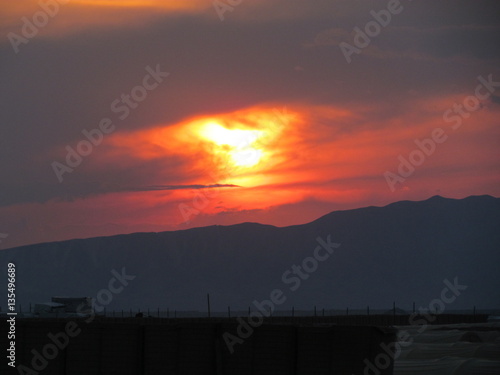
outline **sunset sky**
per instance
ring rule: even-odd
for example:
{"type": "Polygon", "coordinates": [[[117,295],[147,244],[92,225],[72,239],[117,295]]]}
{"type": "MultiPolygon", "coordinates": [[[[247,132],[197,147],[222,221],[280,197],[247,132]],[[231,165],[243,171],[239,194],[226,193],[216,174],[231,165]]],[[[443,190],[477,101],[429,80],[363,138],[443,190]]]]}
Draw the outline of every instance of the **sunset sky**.
{"type": "Polygon", "coordinates": [[[410,1],[313,0],[151,0],[147,1],[81,0],[0,2],[0,105],[0,249],[41,242],[138,232],[155,232],[211,225],[253,222],[283,226],[309,222],[329,212],[406,200],[422,200],[437,195],[453,198],[487,194],[500,197],[500,25],[498,0],[410,1]]]}

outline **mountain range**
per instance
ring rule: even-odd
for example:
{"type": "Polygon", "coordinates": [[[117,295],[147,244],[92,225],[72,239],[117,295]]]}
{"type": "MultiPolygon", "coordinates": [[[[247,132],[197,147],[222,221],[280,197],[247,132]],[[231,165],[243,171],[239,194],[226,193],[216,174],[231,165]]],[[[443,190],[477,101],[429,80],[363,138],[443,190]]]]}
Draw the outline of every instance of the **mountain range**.
{"type": "MultiPolygon", "coordinates": [[[[473,196],[458,200],[436,196],[424,201],[401,201],[382,207],[371,207],[333,212],[307,224],[285,227],[246,223],[228,226],[213,226],[157,233],[141,233],[29,245],[0,251],[1,279],[7,281],[7,265],[10,261],[16,265],[16,296],[18,305],[49,301],[52,296],[92,297],[110,310],[135,309],[205,310],[209,292],[213,311],[223,311],[228,307],[246,310],[255,301],[260,302],[274,298],[276,310],[324,308],[331,309],[392,307],[393,301],[401,308],[410,310],[414,301],[417,307],[428,308],[436,298],[441,300],[446,281],[464,286],[454,302],[446,303],[446,309],[500,308],[500,199],[489,196],[473,196]],[[126,280],[109,282],[123,274],[126,280]]],[[[7,291],[6,286],[0,291],[2,312],[6,309],[7,291]]]]}

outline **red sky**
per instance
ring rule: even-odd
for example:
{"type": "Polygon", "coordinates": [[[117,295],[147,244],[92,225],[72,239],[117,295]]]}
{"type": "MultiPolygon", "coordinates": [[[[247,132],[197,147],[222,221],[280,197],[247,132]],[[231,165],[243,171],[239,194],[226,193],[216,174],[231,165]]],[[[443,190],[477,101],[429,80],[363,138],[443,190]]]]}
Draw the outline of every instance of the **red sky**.
{"type": "Polygon", "coordinates": [[[483,9],[460,1],[453,10],[427,0],[417,5],[401,1],[403,12],[392,16],[391,23],[348,63],[338,45],[343,41],[353,43],[353,27],[362,27],[371,20],[370,11],[383,9],[387,2],[319,1],[314,7],[303,2],[272,2],[244,2],[225,13],[222,21],[209,1],[161,1],[139,2],[76,1],[60,6],[53,18],[15,52],[11,32],[22,35],[22,17],[32,17],[41,10],[36,2],[23,1],[3,7],[2,72],[4,105],[0,150],[3,181],[0,210],[0,233],[9,234],[0,245],[4,248],[40,242],[145,231],[175,230],[214,224],[232,224],[249,221],[282,226],[308,222],[334,210],[386,204],[401,200],[421,200],[437,194],[454,198],[486,194],[499,197],[499,84],[484,85],[485,81],[500,82],[498,22],[491,15],[495,2],[485,1],[483,9]],[[67,148],[77,149],[85,138],[81,131],[91,132],[109,118],[109,130],[70,171],[56,175],[53,164],[66,165],[67,148]],[[142,99],[123,109],[123,94],[142,99]],[[170,73],[163,76],[144,79],[154,70],[170,73]],[[431,10],[432,15],[423,20],[422,15],[431,10]]]}

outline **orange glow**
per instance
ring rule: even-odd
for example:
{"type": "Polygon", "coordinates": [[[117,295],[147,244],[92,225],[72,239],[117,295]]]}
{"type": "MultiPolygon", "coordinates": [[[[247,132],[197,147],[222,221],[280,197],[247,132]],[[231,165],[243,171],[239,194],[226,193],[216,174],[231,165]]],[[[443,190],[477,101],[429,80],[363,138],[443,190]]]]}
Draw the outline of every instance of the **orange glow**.
{"type": "Polygon", "coordinates": [[[103,177],[111,168],[124,170],[133,177],[121,181],[107,180],[103,186],[113,192],[70,201],[55,201],[44,204],[26,204],[0,208],[0,223],[10,231],[31,233],[28,242],[41,242],[55,239],[46,237],[44,233],[57,233],[57,239],[146,231],[154,231],[250,221],[282,226],[304,223],[334,210],[385,204],[399,200],[420,200],[436,194],[457,198],[477,193],[479,185],[483,193],[498,196],[500,183],[497,164],[492,164],[491,159],[498,160],[499,152],[495,142],[499,135],[498,122],[499,110],[492,104],[476,112],[456,132],[442,118],[442,113],[453,103],[464,98],[456,96],[428,98],[412,103],[402,116],[389,118],[378,115],[379,108],[363,106],[345,108],[292,103],[289,109],[275,109],[283,106],[256,106],[229,113],[208,114],[182,120],[174,124],[163,124],[153,128],[130,131],[120,130],[108,135],[77,172],[82,174],[86,168],[103,177]],[[437,146],[435,152],[394,192],[390,191],[383,175],[386,170],[397,171],[399,154],[405,157],[416,147],[414,140],[427,138],[436,127],[443,127],[450,139],[437,146]],[[240,143],[260,151],[258,162],[252,166],[233,159],[231,152],[237,150],[240,143]],[[180,213],[179,204],[190,209],[189,221],[180,213]],[[12,230],[12,223],[23,223],[29,218],[28,224],[12,230]],[[213,186],[218,184],[227,184],[232,186],[213,186]],[[445,184],[442,179],[444,173],[447,179],[445,184]]]}
{"type": "Polygon", "coordinates": [[[227,154],[228,159],[237,167],[252,167],[259,163],[263,155],[263,150],[254,147],[255,142],[264,135],[263,131],[254,130],[232,129],[228,129],[217,123],[211,122],[205,125],[200,131],[201,136],[220,147],[213,152],[222,155],[227,154]]]}
{"type": "Polygon", "coordinates": [[[211,183],[221,183],[248,186],[256,186],[266,183],[277,183],[275,171],[278,166],[285,161],[290,142],[294,142],[300,121],[299,113],[289,113],[269,108],[252,108],[231,113],[192,118],[174,125],[157,127],[147,131],[142,131],[131,134],[115,133],[110,140],[112,147],[113,157],[121,158],[126,154],[146,160],[156,159],[170,155],[189,161],[190,167],[199,177],[188,181],[193,184],[206,183],[207,177],[211,179],[211,183]]]}
{"type": "Polygon", "coordinates": [[[109,0],[73,0],[71,4],[79,4],[87,6],[98,7],[134,8],[159,8],[171,10],[193,10],[207,7],[206,1],[202,0],[191,0],[187,1],[183,0],[123,0],[119,1],[109,0]]]}
{"type": "MultiPolygon", "coordinates": [[[[42,27],[38,37],[58,37],[87,29],[95,30],[96,25],[104,28],[123,27],[132,27],[142,25],[149,20],[158,16],[186,14],[201,14],[212,7],[212,3],[205,0],[131,0],[116,1],[112,0],[72,0],[66,3],[55,2],[54,10],[57,6],[57,16],[51,17],[46,27],[42,27]]],[[[31,19],[36,12],[44,12],[38,1],[28,0],[19,0],[14,2],[0,1],[0,30],[6,34],[13,31],[19,33],[22,26],[21,16],[31,19]]]]}
{"type": "MultiPolygon", "coordinates": [[[[165,124],[145,130],[115,132],[106,139],[106,145],[99,148],[99,159],[120,165],[146,165],[150,162],[157,167],[138,185],[195,185],[200,187],[133,194],[135,207],[143,200],[151,206],[151,222],[158,222],[153,206],[162,205],[158,215],[164,217],[163,207],[173,215],[168,222],[175,225],[183,222],[183,217],[176,208],[181,202],[200,213],[189,217],[198,224],[209,223],[215,215],[224,214],[219,219],[251,216],[265,222],[267,211],[286,209],[294,205],[301,207],[311,201],[332,202],[347,207],[355,202],[368,202],[375,196],[380,200],[410,199],[424,194],[422,189],[434,178],[433,170],[449,168],[459,160],[462,165],[470,165],[472,160],[463,160],[463,151],[486,163],[487,156],[478,153],[470,138],[492,133],[498,113],[491,108],[478,111],[467,125],[455,132],[447,128],[450,140],[440,145],[435,152],[395,193],[391,193],[383,176],[384,171],[398,169],[398,155],[407,156],[415,147],[414,139],[424,139],[437,127],[446,127],[441,118],[446,106],[457,98],[452,97],[447,100],[432,98],[415,104],[415,108],[429,108],[429,113],[422,114],[412,107],[407,110],[405,119],[411,119],[411,127],[399,118],[376,118],[379,108],[363,107],[346,108],[292,103],[291,109],[275,109],[283,106],[258,106],[227,113],[209,114],[186,119],[174,124],[165,124]],[[214,188],[199,188],[216,184],[231,185],[214,188]]],[[[296,219],[306,214],[297,208],[296,219]]],[[[292,220],[284,215],[282,220],[292,220]]]]}
{"type": "MultiPolygon", "coordinates": [[[[43,28],[37,37],[44,37],[57,38],[87,30],[95,31],[96,27],[103,28],[118,28],[141,27],[153,18],[186,15],[193,15],[202,17],[219,23],[219,19],[212,0],[205,0],[71,0],[67,2],[61,2],[54,0],[63,16],[51,17],[49,25],[43,28]]],[[[258,0],[246,1],[243,6],[238,6],[239,12],[227,11],[235,18],[242,20],[262,21],[271,18],[296,17],[302,15],[303,11],[300,7],[294,10],[288,7],[285,0],[276,1],[258,0]]],[[[42,10],[40,3],[46,3],[45,1],[25,0],[7,1],[0,1],[0,30],[5,34],[13,31],[18,33],[22,26],[21,17],[31,18],[37,12],[42,10]]],[[[222,1],[221,4],[226,4],[232,11],[238,5],[222,1]]]]}

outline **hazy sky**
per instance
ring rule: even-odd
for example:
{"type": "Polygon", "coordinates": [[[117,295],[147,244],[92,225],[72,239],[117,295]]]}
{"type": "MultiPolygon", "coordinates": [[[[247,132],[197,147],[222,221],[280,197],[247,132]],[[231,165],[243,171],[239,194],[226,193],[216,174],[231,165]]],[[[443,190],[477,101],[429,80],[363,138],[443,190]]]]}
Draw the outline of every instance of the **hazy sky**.
{"type": "Polygon", "coordinates": [[[455,198],[486,194],[500,196],[499,172],[500,56],[500,3],[496,0],[443,1],[279,0],[212,0],[46,1],[0,2],[0,79],[0,176],[0,246],[4,248],[31,243],[144,231],[157,231],[253,221],[281,226],[308,222],[333,210],[385,204],[401,200],[421,200],[437,194],[455,198]]]}

